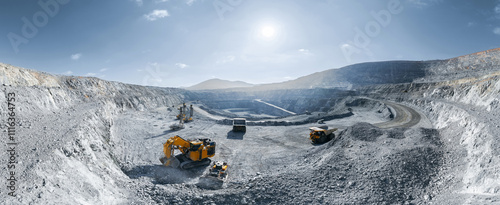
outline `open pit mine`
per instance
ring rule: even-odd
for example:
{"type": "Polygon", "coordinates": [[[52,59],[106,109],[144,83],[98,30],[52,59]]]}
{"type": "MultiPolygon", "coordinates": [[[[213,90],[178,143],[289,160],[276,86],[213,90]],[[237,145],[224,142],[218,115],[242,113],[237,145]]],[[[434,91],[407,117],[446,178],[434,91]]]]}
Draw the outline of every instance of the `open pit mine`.
{"type": "Polygon", "coordinates": [[[2,204],[431,204],[500,204],[500,50],[496,49],[445,60],[423,61],[396,61],[363,63],[316,73],[287,82],[230,89],[200,90],[140,86],[102,80],[97,78],[55,75],[0,63],[1,92],[0,101],[1,112],[0,125],[3,153],[0,158],[2,187],[0,193],[2,204]]]}

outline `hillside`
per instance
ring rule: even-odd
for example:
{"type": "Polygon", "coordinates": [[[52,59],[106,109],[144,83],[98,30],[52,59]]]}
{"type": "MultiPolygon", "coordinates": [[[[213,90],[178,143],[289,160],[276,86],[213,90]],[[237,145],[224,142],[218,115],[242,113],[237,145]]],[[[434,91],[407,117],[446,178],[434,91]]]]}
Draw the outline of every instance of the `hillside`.
{"type": "Polygon", "coordinates": [[[398,61],[370,62],[351,65],[336,69],[331,69],[315,73],[285,82],[269,84],[257,85],[249,89],[241,89],[254,91],[263,90],[301,89],[324,88],[331,88],[350,89],[361,86],[383,84],[407,83],[418,82],[430,82],[453,79],[458,79],[469,76],[478,76],[489,73],[494,68],[500,66],[500,48],[444,60],[418,61],[398,61]]]}
{"type": "Polygon", "coordinates": [[[245,82],[239,81],[232,81],[217,79],[211,79],[206,81],[205,81],[187,88],[185,89],[190,90],[215,90],[222,89],[241,88],[245,88],[255,86],[253,85],[245,82]]]}

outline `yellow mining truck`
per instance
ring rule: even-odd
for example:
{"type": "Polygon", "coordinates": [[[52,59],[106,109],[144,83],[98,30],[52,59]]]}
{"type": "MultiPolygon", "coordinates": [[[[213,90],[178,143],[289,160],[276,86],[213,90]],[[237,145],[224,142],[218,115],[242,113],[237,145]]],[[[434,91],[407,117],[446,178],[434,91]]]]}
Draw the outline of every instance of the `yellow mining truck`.
{"type": "Polygon", "coordinates": [[[322,126],[318,127],[311,127],[309,128],[310,132],[310,138],[313,144],[320,144],[325,143],[335,138],[335,136],[334,132],[338,130],[338,128],[330,129],[329,130],[327,126],[322,126]]]}

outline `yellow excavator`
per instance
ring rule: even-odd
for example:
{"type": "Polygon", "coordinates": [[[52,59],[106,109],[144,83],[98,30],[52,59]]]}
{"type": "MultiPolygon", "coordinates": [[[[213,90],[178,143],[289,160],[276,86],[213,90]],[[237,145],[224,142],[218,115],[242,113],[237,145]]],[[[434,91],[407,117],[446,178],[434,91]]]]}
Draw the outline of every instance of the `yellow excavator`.
{"type": "Polygon", "coordinates": [[[209,165],[212,161],[208,158],[215,156],[215,149],[216,143],[206,138],[202,139],[190,140],[186,140],[178,136],[175,136],[168,139],[166,143],[164,143],[163,147],[164,157],[160,158],[160,161],[163,165],[176,168],[179,167],[182,169],[189,169],[201,166],[209,165]],[[177,148],[182,153],[174,156],[174,152],[177,148]]]}

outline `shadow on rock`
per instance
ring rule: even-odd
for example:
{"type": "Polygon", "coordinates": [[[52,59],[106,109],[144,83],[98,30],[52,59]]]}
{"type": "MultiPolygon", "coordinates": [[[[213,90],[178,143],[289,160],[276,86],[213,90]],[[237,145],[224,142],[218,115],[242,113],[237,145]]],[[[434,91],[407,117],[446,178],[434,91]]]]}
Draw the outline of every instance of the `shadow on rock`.
{"type": "Polygon", "coordinates": [[[232,130],[228,132],[227,135],[227,139],[242,140],[243,140],[243,138],[246,133],[244,132],[233,132],[232,130]]]}
{"type": "Polygon", "coordinates": [[[162,134],[154,136],[143,138],[146,139],[152,139],[164,136],[173,132],[176,132],[173,130],[165,130],[162,134]]]}
{"type": "Polygon", "coordinates": [[[208,176],[203,176],[205,177],[201,177],[196,185],[199,188],[213,190],[217,190],[222,188],[223,186],[224,181],[216,177],[208,176]]]}
{"type": "Polygon", "coordinates": [[[122,168],[123,172],[127,175],[132,179],[138,179],[144,177],[151,178],[155,184],[176,184],[187,183],[198,178],[203,175],[204,171],[206,170],[206,166],[198,167],[191,169],[187,170],[183,170],[176,168],[167,167],[162,165],[145,165],[133,167],[129,169],[125,168],[122,168]]]}

